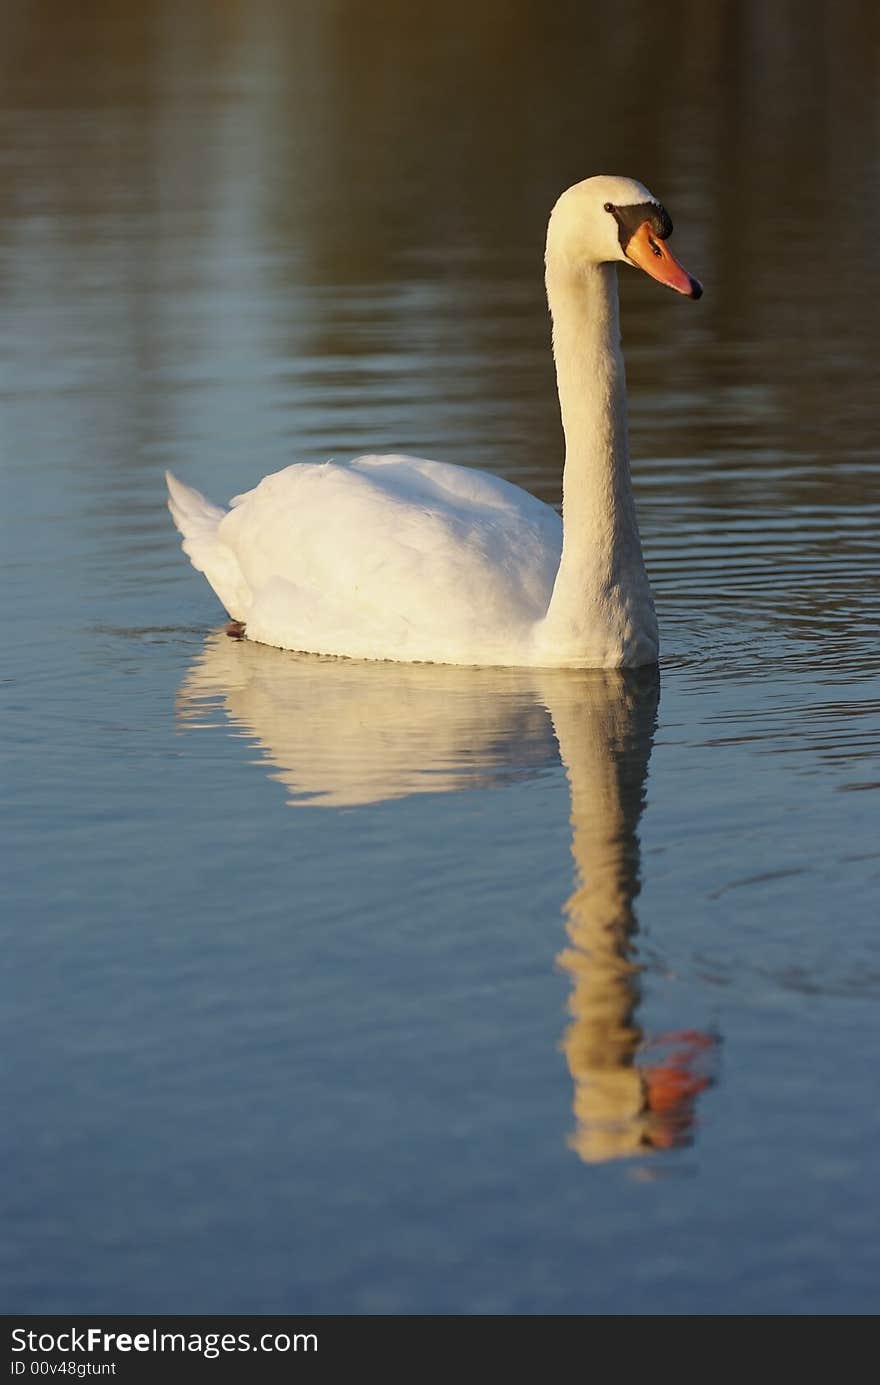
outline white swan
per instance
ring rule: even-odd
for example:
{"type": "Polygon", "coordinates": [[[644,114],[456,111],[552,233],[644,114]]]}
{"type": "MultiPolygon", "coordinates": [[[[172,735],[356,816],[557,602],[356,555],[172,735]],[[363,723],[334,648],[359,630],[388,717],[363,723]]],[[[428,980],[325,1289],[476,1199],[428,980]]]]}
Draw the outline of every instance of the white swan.
{"type": "Polygon", "coordinates": [[[568,188],[553,208],[547,235],[546,280],[566,451],[563,478],[563,522],[552,508],[502,478],[469,468],[402,456],[365,456],[346,463],[298,464],[268,476],[224,511],[168,474],[169,506],[186,553],[251,640],[294,650],[369,659],[475,665],[630,667],[654,663],[659,652],[656,619],[642,555],[629,470],[624,369],[619,337],[616,263],[634,264],[689,298],[699,297],[703,289],[676,261],[664,243],[672,228],[668,214],[640,182],[599,175],[568,188]]]}

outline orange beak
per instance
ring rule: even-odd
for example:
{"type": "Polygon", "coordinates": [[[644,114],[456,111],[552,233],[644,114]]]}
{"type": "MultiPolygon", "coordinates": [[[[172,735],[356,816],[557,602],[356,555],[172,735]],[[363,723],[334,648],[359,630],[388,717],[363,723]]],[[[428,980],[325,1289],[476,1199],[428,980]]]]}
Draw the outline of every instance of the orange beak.
{"type": "Polygon", "coordinates": [[[649,222],[645,221],[631,237],[625,251],[627,258],[653,278],[687,297],[698,299],[703,293],[702,285],[684,269],[670,252],[666,243],[655,235],[649,222]]]}

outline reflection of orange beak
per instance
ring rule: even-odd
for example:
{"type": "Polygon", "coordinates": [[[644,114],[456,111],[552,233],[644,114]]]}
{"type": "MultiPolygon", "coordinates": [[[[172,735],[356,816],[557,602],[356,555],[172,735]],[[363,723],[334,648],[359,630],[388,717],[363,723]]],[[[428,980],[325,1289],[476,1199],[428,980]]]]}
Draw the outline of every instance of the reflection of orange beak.
{"type": "Polygon", "coordinates": [[[631,237],[625,251],[627,258],[653,278],[692,299],[698,299],[703,291],[701,283],[689,275],[670,252],[665,242],[656,236],[649,222],[645,221],[631,237]]]}
{"type": "Polygon", "coordinates": [[[645,1086],[647,1107],[653,1118],[650,1127],[650,1143],[656,1149],[672,1149],[690,1143],[696,1118],[695,1105],[697,1097],[713,1084],[712,1066],[718,1041],[716,1036],[698,1031],[684,1031],[665,1035],[646,1047],[667,1049],[660,1063],[641,1067],[645,1086]]]}

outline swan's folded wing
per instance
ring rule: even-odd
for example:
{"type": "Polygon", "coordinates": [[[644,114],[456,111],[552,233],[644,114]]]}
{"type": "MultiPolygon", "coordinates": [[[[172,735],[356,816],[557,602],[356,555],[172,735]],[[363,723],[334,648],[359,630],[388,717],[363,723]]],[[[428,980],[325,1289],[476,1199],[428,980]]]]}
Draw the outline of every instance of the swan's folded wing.
{"type": "Polygon", "coordinates": [[[247,626],[251,637],[292,647],[361,657],[452,658],[463,642],[474,647],[484,638],[496,644],[539,618],[546,610],[559,559],[562,526],[556,513],[521,489],[485,473],[402,457],[360,458],[350,464],[297,465],[268,477],[238,502],[222,521],[219,536],[234,552],[253,598],[247,626]]]}

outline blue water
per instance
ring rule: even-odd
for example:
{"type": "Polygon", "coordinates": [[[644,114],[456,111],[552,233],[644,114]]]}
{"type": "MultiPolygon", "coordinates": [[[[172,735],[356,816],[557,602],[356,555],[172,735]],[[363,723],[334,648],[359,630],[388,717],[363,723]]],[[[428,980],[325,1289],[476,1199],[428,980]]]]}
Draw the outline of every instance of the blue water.
{"type": "Polygon", "coordinates": [[[742,5],[736,53],[717,24],[676,50],[687,81],[647,83],[663,65],[651,6],[631,5],[628,25],[591,33],[588,12],[536,33],[526,4],[508,6],[505,45],[464,6],[417,29],[397,9],[368,29],[354,5],[232,7],[228,28],[151,0],[133,16],[74,26],[52,2],[13,25],[0,126],[0,456],[2,463],[4,970],[1,1283],[7,1312],[872,1314],[880,1276],[876,1173],[880,968],[878,479],[872,204],[877,140],[849,86],[863,38],[842,21],[832,42],[742,5]],[[681,258],[708,286],[696,305],[629,277],[621,287],[637,497],[664,648],[658,677],[413,668],[312,659],[227,640],[217,601],[182,555],[163,503],[165,465],[221,501],[288,462],[396,448],[494,469],[556,502],[560,450],[540,277],[542,220],[559,187],[608,163],[646,180],[671,208],[681,258]],[[553,80],[578,57],[594,66],[592,87],[553,80]],[[787,170],[785,199],[767,196],[778,159],[787,170]],[[647,109],[666,142],[643,141],[647,109]],[[774,52],[774,82],[754,53],[774,52]]]}

